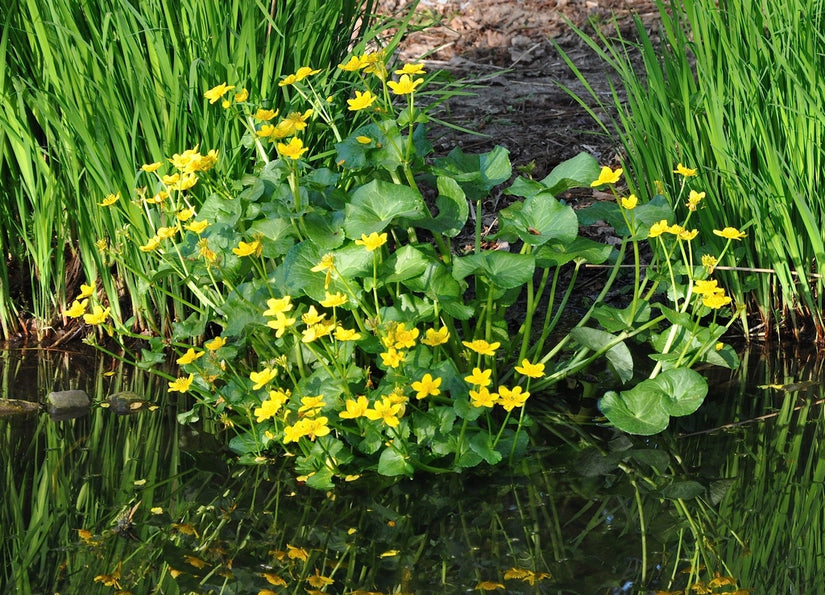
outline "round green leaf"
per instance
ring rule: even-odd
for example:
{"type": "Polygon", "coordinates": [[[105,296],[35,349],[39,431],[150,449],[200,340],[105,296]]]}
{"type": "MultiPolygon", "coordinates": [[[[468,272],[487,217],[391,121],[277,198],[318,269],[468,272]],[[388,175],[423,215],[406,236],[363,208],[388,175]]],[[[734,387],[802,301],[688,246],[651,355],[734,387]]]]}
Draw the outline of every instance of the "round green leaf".
{"type": "Polygon", "coordinates": [[[654,435],[667,428],[669,421],[669,416],[663,405],[663,396],[659,388],[650,381],[644,381],[629,391],[624,391],[620,394],[612,391],[607,392],[601,400],[599,406],[602,412],[609,421],[619,429],[631,434],[644,435],[654,435]]]}

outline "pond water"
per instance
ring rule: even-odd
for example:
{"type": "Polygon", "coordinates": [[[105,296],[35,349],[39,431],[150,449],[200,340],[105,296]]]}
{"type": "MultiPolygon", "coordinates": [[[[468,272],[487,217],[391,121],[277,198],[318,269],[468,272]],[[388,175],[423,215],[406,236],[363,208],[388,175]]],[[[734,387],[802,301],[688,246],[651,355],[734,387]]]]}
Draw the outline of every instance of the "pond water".
{"type": "Polygon", "coordinates": [[[698,582],[706,592],[814,593],[820,587],[825,553],[825,461],[819,452],[823,434],[822,363],[816,354],[744,352],[740,372],[713,377],[711,394],[702,409],[653,439],[623,436],[599,425],[593,399],[583,399],[577,415],[555,406],[552,398],[534,404],[534,448],[515,466],[394,481],[365,476],[325,494],[304,486],[277,460],[251,467],[232,464],[222,427],[203,420],[181,426],[177,420],[192,404],[166,394],[165,381],[94,352],[5,351],[0,358],[0,397],[42,402],[49,391],[81,389],[94,401],[87,415],[56,422],[46,411],[0,418],[0,470],[3,492],[0,509],[1,592],[26,593],[130,592],[135,593],[448,593],[494,591],[513,593],[583,593],[679,592],[698,582]],[[128,414],[105,404],[110,394],[131,390],[149,402],[128,414]]]}

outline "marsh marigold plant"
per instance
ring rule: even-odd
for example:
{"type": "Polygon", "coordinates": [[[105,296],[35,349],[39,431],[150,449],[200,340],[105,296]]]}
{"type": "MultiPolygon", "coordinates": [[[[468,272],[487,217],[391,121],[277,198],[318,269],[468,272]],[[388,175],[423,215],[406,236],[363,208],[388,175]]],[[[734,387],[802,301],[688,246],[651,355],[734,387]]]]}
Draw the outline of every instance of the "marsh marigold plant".
{"type": "MultiPolygon", "coordinates": [[[[169,390],[194,395],[199,413],[225,420],[233,436],[228,443],[242,462],[254,465],[289,452],[300,476],[311,486],[328,490],[337,478],[354,477],[370,468],[389,476],[452,470],[509,460],[528,449],[531,423],[527,410],[534,399],[551,397],[555,383],[586,368],[611,363],[607,385],[638,384],[627,341],[649,339],[660,357],[656,373],[665,379],[678,372],[687,392],[669,412],[680,416],[701,402],[701,377],[689,367],[701,361],[725,362],[726,352],[715,349],[722,325],[700,326],[707,315],[714,319],[730,303],[723,291],[684,274],[700,256],[689,220],[676,225],[658,202],[639,196],[620,197],[606,216],[625,239],[618,250],[578,236],[578,214],[554,197],[573,186],[615,188],[623,175],[582,154],[562,165],[566,174],[538,181],[519,178],[508,188],[514,202],[498,213],[499,227],[487,238],[477,223],[473,247],[464,247],[454,240],[470,221],[469,203],[475,201],[480,222],[483,197],[512,176],[507,152],[499,147],[479,157],[455,150],[445,157],[432,159],[426,133],[428,114],[416,98],[427,91],[429,78],[421,63],[387,66],[383,52],[355,54],[329,74],[307,65],[280,80],[278,103],[224,81],[203,93],[209,103],[227,102],[219,117],[239,118],[249,130],[243,147],[253,165],[243,181],[222,180],[210,175],[221,155],[195,147],[138,168],[140,188],[132,199],[101,198],[101,209],[124,209],[144,222],[117,241],[135,243],[161,274],[179,278],[181,315],[168,338],[134,335],[128,321],[116,320],[91,290],[84,290],[64,313],[113,332],[116,338],[143,340],[142,364],[158,368],[169,358],[181,371],[169,377],[169,390]],[[581,265],[611,260],[620,267],[626,248],[642,241],[661,242],[661,256],[644,278],[637,271],[629,308],[614,312],[598,298],[568,333],[557,329],[581,265]],[[319,147],[309,133],[317,125],[333,130],[334,145],[319,147]],[[664,286],[678,288],[669,307],[653,305],[664,286]],[[683,260],[688,269],[668,269],[683,260]],[[509,315],[516,303],[522,315],[509,315]],[[434,199],[423,199],[423,185],[434,199]]],[[[623,395],[606,393],[605,415],[621,428],[625,419],[611,415],[611,398],[618,405],[623,395]]]]}

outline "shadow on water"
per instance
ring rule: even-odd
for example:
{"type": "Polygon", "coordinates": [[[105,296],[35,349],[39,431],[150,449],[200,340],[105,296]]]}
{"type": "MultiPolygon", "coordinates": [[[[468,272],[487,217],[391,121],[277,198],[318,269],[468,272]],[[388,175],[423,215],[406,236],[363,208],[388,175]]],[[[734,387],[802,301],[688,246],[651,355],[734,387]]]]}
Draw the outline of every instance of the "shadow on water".
{"type": "Polygon", "coordinates": [[[535,449],[515,467],[392,482],[365,476],[324,495],[299,483],[278,460],[248,467],[232,464],[216,427],[178,425],[177,416],[191,405],[170,399],[161,380],[138,370],[122,368],[97,353],[15,353],[0,357],[2,396],[40,402],[52,390],[81,389],[93,398],[88,415],[56,422],[45,411],[0,418],[0,449],[3,497],[0,506],[0,549],[4,562],[0,577],[8,592],[256,593],[371,592],[447,593],[505,589],[509,593],[568,593],[679,592],[698,583],[709,593],[733,592],[738,588],[770,593],[816,592],[822,576],[825,461],[818,455],[822,436],[822,362],[816,354],[744,353],[742,370],[732,377],[714,377],[711,395],[701,410],[656,439],[630,438],[544,405],[536,407],[535,449]],[[132,391],[150,402],[126,416],[106,405],[111,394],[132,391]]]}

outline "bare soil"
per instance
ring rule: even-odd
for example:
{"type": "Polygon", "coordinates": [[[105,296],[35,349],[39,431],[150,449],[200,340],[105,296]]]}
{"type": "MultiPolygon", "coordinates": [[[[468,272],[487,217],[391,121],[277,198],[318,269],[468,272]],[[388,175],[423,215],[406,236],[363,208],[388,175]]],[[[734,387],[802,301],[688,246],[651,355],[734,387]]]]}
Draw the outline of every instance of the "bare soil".
{"type": "MultiPolygon", "coordinates": [[[[541,179],[557,164],[583,151],[591,154],[604,165],[616,165],[617,145],[603,133],[598,124],[564,89],[584,97],[584,88],[565,63],[557,49],[557,43],[599,93],[609,100],[608,69],[571,28],[568,21],[590,33],[597,27],[607,32],[618,26],[624,36],[631,36],[634,29],[632,14],[638,15],[646,27],[656,27],[658,13],[652,0],[421,0],[416,9],[416,23],[433,25],[409,35],[400,48],[403,61],[424,61],[431,70],[444,69],[460,80],[476,80],[475,95],[451,98],[442,117],[478,134],[468,134],[445,131],[436,144],[436,151],[447,152],[457,144],[468,152],[483,152],[499,144],[509,149],[513,166],[526,168],[534,179],[541,179]]],[[[381,0],[380,9],[383,14],[402,15],[407,3],[398,0],[381,0]]]]}

